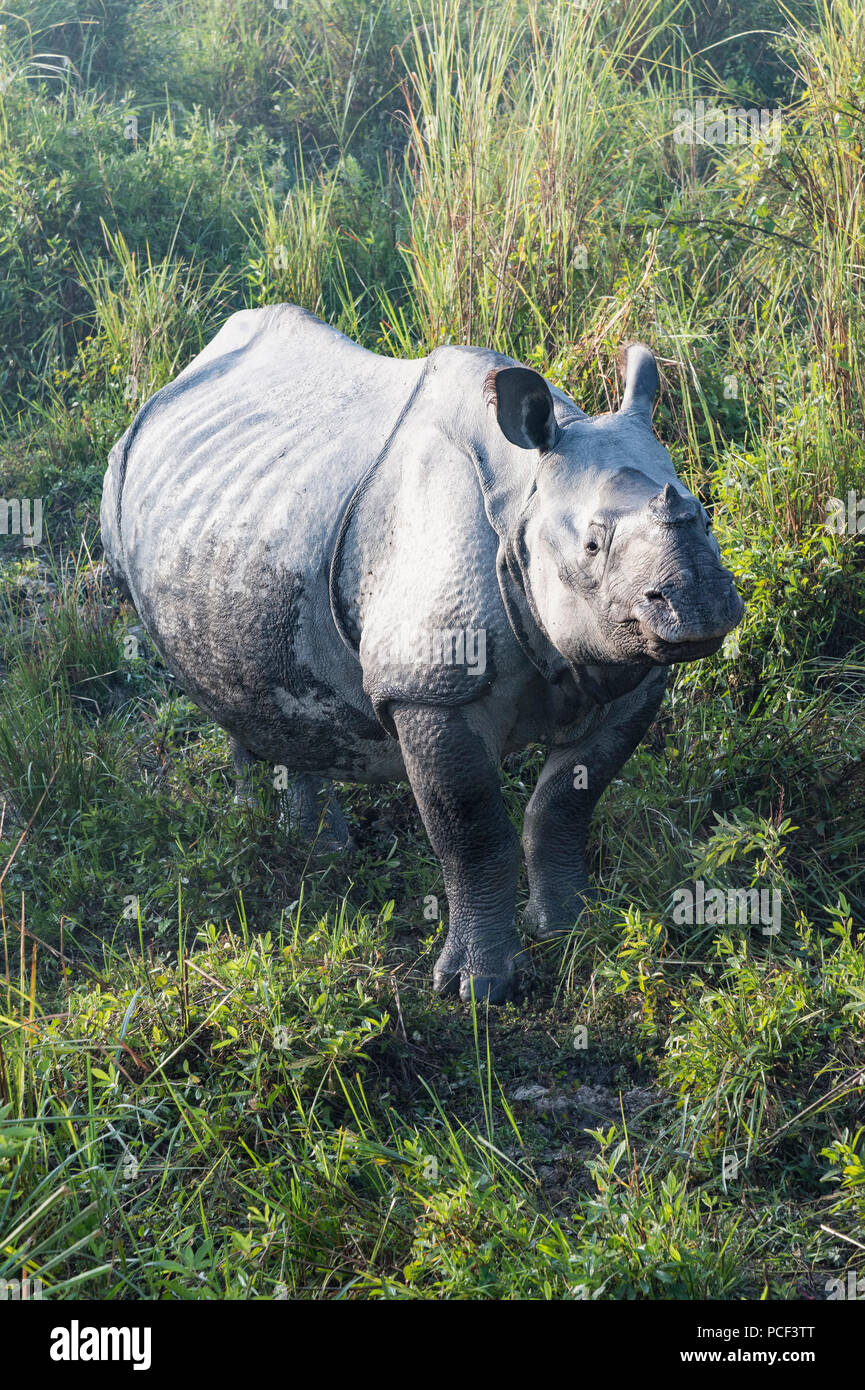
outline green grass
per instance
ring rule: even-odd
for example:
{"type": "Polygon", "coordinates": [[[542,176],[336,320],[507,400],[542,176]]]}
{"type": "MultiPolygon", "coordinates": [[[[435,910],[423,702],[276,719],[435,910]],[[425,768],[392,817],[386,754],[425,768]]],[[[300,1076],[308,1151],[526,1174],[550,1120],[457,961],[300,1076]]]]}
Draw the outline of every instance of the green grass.
{"type": "MultiPolygon", "coordinates": [[[[0,38],[0,423],[5,498],[44,498],[45,538],[36,549],[0,536],[0,1278],[40,1277],[51,1298],[825,1298],[827,1280],[862,1265],[865,1086],[865,555],[860,536],[826,528],[829,499],[862,487],[865,232],[861,224],[865,20],[854,3],[518,2],[469,8],[452,0],[306,0],[283,11],[261,0],[185,5],[52,2],[17,6],[0,38]],[[745,621],[716,657],[680,671],[651,732],[600,804],[589,848],[600,899],[567,942],[531,949],[529,994],[498,1011],[466,1009],[429,993],[447,914],[442,879],[407,787],[340,789],[359,844],[353,860],[316,858],[281,830],[272,789],[236,806],[227,738],[176,690],[131,610],[108,586],[98,547],[98,502],[107,453],[140,404],[189,360],[235,307],[302,302],[375,350],[418,356],[440,342],[482,342],[519,356],[596,412],[616,405],[615,351],[630,336],[652,342],[664,377],[656,424],[683,476],[711,508],[717,537],[748,605],[745,621]],[[696,101],[784,108],[782,143],[694,148],[674,142],[675,109],[696,101]],[[675,893],[696,883],[779,892],[783,930],[675,922],[675,893]]],[[[503,767],[505,801],[517,824],[542,761],[532,748],[503,767]]]]}

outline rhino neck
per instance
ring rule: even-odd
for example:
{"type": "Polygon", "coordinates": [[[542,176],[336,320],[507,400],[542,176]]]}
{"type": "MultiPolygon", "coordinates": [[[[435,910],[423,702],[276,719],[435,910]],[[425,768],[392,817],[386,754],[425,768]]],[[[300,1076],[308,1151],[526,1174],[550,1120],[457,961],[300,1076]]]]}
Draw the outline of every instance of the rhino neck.
{"type": "Polygon", "coordinates": [[[501,535],[497,558],[497,578],[506,614],[514,636],[523,653],[546,680],[553,684],[559,683],[569,670],[569,664],[548,638],[544,630],[527,585],[523,558],[523,539],[525,526],[535,493],[533,494],[514,536],[501,535]]]}

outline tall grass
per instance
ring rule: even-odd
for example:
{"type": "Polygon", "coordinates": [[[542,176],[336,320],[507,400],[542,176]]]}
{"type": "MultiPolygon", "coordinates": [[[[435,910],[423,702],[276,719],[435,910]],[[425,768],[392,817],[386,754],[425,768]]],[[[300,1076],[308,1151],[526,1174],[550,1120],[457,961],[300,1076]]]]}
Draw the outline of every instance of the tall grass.
{"type": "Polygon", "coordinates": [[[628,79],[658,33],[655,0],[613,11],[596,0],[583,7],[508,4],[484,8],[471,24],[458,2],[440,0],[430,19],[416,29],[404,86],[409,134],[407,196],[411,228],[405,242],[414,330],[427,347],[446,340],[481,342],[525,356],[540,345],[546,355],[581,338],[597,342],[611,318],[627,334],[626,285],[616,295],[618,277],[641,270],[646,247],[635,243],[628,225],[631,213],[657,193],[664,113],[651,84],[656,64],[648,61],[644,89],[628,79]]]}
{"type": "Polygon", "coordinates": [[[177,373],[183,364],[204,347],[208,325],[230,304],[228,272],[224,271],[206,279],[203,266],[187,265],[173,255],[173,246],[162,260],[154,262],[147,247],[142,257],[128,246],[123,234],[103,226],[108,257],[78,262],[80,280],[93,305],[96,321],[96,333],[86,341],[81,352],[82,369],[78,379],[106,394],[120,390],[125,413],[133,412],[177,373]]]}
{"type": "MultiPolygon", "coordinates": [[[[865,876],[865,582],[860,535],[828,532],[825,505],[863,477],[861,161],[865,22],[853,0],[800,4],[651,0],[604,3],[302,0],[283,11],[264,0],[123,6],[25,0],[0,39],[0,229],[4,494],[45,498],[46,549],[2,537],[0,586],[0,1277],[43,1276],[50,1296],[488,1298],[819,1296],[861,1238],[865,876]],[[593,412],[617,405],[616,350],[630,336],[654,345],[663,377],[655,428],[706,505],[749,610],[721,655],[679,671],[653,729],[598,809],[590,850],[600,901],[565,945],[532,949],[533,993],[501,1014],[464,1014],[429,994],[430,962],[442,945],[442,878],[405,789],[344,788],[361,847],[351,866],[319,859],[278,829],[267,802],[234,806],[227,741],[176,688],[98,564],[97,513],[106,453],[144,399],[180,370],[237,306],[297,301],[378,351],[418,355],[445,341],[485,343],[531,363],[593,412]],[[782,935],[672,921],[673,891],[698,879],[782,892],[782,935]],[[784,107],[781,143],[689,147],[674,140],[675,110],[699,99],[784,107]]],[[[543,758],[531,748],[503,768],[505,804],[518,821],[543,758]]]]}

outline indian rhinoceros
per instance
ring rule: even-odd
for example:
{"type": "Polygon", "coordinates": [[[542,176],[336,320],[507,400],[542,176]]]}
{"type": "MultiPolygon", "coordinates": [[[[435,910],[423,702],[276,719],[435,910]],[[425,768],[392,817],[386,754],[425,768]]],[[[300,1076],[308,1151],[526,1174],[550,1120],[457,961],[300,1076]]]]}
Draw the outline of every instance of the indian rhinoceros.
{"type": "Polygon", "coordinates": [[[325,779],[376,782],[407,778],[444,875],[450,927],[434,972],[434,988],[498,1002],[509,997],[521,944],[515,922],[519,843],[503,803],[497,767],[503,756],[537,743],[549,753],[526,810],[522,837],[530,892],[522,922],[540,939],[572,928],[590,892],[583,856],[587,830],[597,799],[634,750],[659,708],[670,666],[715,652],[744,610],[700,502],[681,483],[651,424],[659,374],[649,348],[634,342],[623,350],[624,392],[619,410],[591,418],[537,373],[487,349],[444,345],[418,360],[398,360],[370,353],[301,308],[282,305],[236,313],[179,376],[147,401],[109,455],[100,520],[109,572],[131,599],[162,658],[192,699],[230,735],[238,771],[255,760],[291,770],[301,820],[326,825],[331,842],[348,842],[347,828],[325,779]]]}

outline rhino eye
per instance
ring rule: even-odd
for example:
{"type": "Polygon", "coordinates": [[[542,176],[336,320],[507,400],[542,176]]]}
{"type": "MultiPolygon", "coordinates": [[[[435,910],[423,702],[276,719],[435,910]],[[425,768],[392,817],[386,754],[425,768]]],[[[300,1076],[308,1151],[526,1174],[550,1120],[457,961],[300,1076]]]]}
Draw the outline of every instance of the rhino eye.
{"type": "Polygon", "coordinates": [[[585,544],[585,550],[591,553],[595,553],[598,551],[599,547],[597,540],[593,539],[589,539],[585,544]]]}

